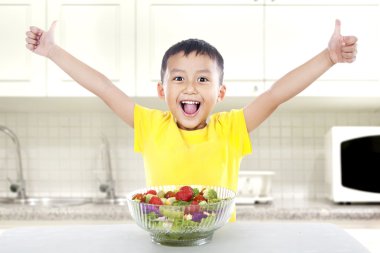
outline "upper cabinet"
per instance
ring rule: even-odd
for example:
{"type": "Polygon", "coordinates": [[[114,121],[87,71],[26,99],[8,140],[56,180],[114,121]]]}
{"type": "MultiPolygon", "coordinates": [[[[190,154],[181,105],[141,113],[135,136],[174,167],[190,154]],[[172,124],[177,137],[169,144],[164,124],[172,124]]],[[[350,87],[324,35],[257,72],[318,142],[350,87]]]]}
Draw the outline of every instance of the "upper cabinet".
{"type": "Polygon", "coordinates": [[[161,61],[164,54],[169,47],[180,41],[191,38],[203,39],[217,48],[224,58],[225,70],[225,83],[227,87],[227,94],[238,95],[254,95],[259,92],[263,86],[263,41],[263,6],[253,1],[219,1],[205,0],[201,1],[187,0],[165,0],[161,1],[147,0],[138,0],[137,5],[137,54],[136,63],[137,67],[136,92],[137,96],[157,96],[156,85],[160,78],[161,61]]]}
{"type": "MultiPolygon", "coordinates": [[[[56,35],[57,43],[82,61],[104,74],[114,83],[125,92],[132,95],[135,95],[134,84],[135,63],[134,65],[135,30],[134,1],[114,0],[55,0],[47,2],[48,24],[50,25],[54,20],[58,20],[56,35]]],[[[87,96],[92,94],[77,84],[65,73],[61,70],[52,62],[48,62],[47,74],[48,92],[48,96],[87,96]]]]}
{"type": "Polygon", "coordinates": [[[241,96],[252,97],[258,95],[289,71],[302,64],[326,48],[334,29],[335,18],[342,20],[342,35],[354,35],[358,37],[358,57],[354,64],[337,64],[303,92],[299,96],[363,96],[380,96],[379,68],[377,62],[380,56],[377,50],[380,41],[379,0],[373,0],[211,0],[0,0],[1,27],[3,35],[0,44],[0,96],[90,96],[91,94],[75,82],[54,64],[43,57],[37,56],[25,49],[25,32],[31,24],[47,29],[54,20],[58,20],[55,36],[58,44],[87,64],[103,73],[128,95],[141,97],[150,96],[157,96],[156,86],[160,79],[161,59],[168,48],[181,40],[195,38],[206,40],[220,51],[225,61],[225,69],[224,82],[227,88],[227,96],[241,96]]]}
{"type": "Polygon", "coordinates": [[[355,64],[337,64],[300,95],[313,96],[376,96],[380,93],[379,72],[376,64],[379,54],[373,51],[379,43],[379,10],[378,1],[370,0],[359,1],[355,0],[342,1],[338,0],[305,1],[297,0],[265,0],[235,1],[229,0],[139,0],[137,4],[137,57],[136,96],[156,96],[156,85],[160,78],[160,67],[163,54],[172,45],[186,38],[201,38],[213,44],[223,55],[225,62],[225,83],[227,87],[227,96],[256,96],[289,71],[302,64],[326,48],[334,29],[335,19],[342,20],[342,35],[356,35],[359,39],[359,54],[355,64]]]}
{"type": "Polygon", "coordinates": [[[379,4],[379,0],[343,0],[345,1],[339,0],[306,0],[308,1],[302,0],[253,0],[265,3],[265,5],[303,5],[316,6],[321,5],[325,6],[340,5],[375,5],[379,4]]]}
{"type": "Polygon", "coordinates": [[[358,58],[353,64],[338,64],[318,79],[318,81],[305,90],[301,95],[321,96],[371,96],[380,94],[379,73],[378,63],[379,53],[375,50],[378,46],[380,29],[379,22],[379,9],[377,1],[350,1],[339,4],[321,5],[320,1],[308,1],[308,4],[304,4],[300,1],[271,1],[271,5],[266,6],[265,11],[265,76],[268,86],[287,72],[306,61],[325,48],[334,30],[335,22],[337,18],[341,20],[341,35],[354,35],[358,37],[358,58]],[[299,4],[279,4],[283,2],[300,2],[299,4]]]}
{"type": "Polygon", "coordinates": [[[35,57],[25,46],[25,33],[31,24],[36,24],[45,25],[45,5],[44,1],[34,0],[0,0],[0,29],[2,34],[0,41],[0,96],[46,96],[45,77],[45,67],[46,61],[41,57],[35,57]]]}

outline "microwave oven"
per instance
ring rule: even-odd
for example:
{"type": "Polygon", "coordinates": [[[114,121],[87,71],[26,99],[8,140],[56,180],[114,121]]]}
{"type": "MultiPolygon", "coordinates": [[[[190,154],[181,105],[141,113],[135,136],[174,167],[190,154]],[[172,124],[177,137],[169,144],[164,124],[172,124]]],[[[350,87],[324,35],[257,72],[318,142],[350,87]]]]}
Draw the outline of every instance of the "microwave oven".
{"type": "Polygon", "coordinates": [[[333,201],[339,203],[349,203],[380,202],[380,127],[344,126],[337,126],[331,128],[325,136],[326,166],[325,180],[328,188],[328,197],[333,201]]]}

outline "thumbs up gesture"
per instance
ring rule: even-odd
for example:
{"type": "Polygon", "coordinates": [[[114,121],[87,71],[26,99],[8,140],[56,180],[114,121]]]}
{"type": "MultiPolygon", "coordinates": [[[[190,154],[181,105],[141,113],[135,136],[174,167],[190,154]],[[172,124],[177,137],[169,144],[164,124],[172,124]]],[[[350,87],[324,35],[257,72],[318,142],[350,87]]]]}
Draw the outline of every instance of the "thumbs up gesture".
{"type": "Polygon", "coordinates": [[[339,63],[344,62],[351,63],[355,61],[357,52],[357,38],[354,36],[342,36],[340,32],[341,24],[340,20],[336,20],[335,25],[335,29],[333,34],[328,44],[328,48],[330,56],[331,61],[334,63],[339,63]]]}
{"type": "Polygon", "coordinates": [[[41,29],[37,27],[33,26],[30,27],[30,30],[26,32],[26,43],[27,41],[26,47],[30,50],[37,54],[44,56],[48,56],[50,49],[55,45],[54,38],[54,32],[56,24],[57,21],[54,21],[51,25],[48,31],[44,31],[41,29]]]}

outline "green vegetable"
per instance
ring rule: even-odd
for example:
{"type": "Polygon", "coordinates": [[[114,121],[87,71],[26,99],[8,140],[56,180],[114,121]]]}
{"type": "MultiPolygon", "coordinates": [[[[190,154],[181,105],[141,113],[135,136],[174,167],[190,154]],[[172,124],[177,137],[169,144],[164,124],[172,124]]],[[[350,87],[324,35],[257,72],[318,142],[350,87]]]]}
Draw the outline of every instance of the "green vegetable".
{"type": "Polygon", "coordinates": [[[151,212],[147,214],[147,219],[149,220],[153,220],[157,218],[158,216],[155,212],[151,212]]]}
{"type": "Polygon", "coordinates": [[[151,194],[147,194],[146,197],[145,202],[148,203],[149,203],[150,199],[154,196],[156,195],[151,194]]]}
{"type": "Polygon", "coordinates": [[[177,200],[173,202],[172,205],[175,206],[186,206],[190,205],[190,203],[186,201],[177,200]]]}
{"type": "Polygon", "coordinates": [[[175,210],[173,210],[173,208],[169,206],[160,206],[160,210],[159,208],[161,214],[170,219],[182,218],[180,219],[182,219],[184,215],[184,211],[179,209],[175,210]]]}
{"type": "Polygon", "coordinates": [[[217,192],[213,189],[206,189],[203,195],[205,199],[206,198],[209,201],[213,199],[217,199],[217,192]]]}
{"type": "Polygon", "coordinates": [[[179,232],[183,231],[183,230],[188,228],[197,227],[199,225],[198,223],[191,220],[177,219],[175,219],[173,223],[172,230],[170,231],[175,232],[179,232]]]}
{"type": "Polygon", "coordinates": [[[209,198],[208,203],[212,204],[210,203],[217,203],[221,201],[221,199],[220,199],[214,198],[216,199],[210,199],[209,198]]]}
{"type": "Polygon", "coordinates": [[[164,198],[165,194],[166,193],[162,190],[160,190],[157,194],[158,197],[160,198],[164,198]]]}
{"type": "Polygon", "coordinates": [[[199,189],[197,188],[193,188],[193,197],[198,195],[199,193],[199,189]]]}
{"type": "Polygon", "coordinates": [[[204,201],[199,202],[199,204],[201,207],[206,206],[209,204],[207,202],[203,200],[204,201]]]}
{"type": "Polygon", "coordinates": [[[148,222],[147,224],[149,229],[158,229],[163,226],[162,222],[160,222],[155,220],[159,217],[158,216],[155,212],[151,212],[149,213],[148,213],[146,217],[147,217],[148,222]]]}

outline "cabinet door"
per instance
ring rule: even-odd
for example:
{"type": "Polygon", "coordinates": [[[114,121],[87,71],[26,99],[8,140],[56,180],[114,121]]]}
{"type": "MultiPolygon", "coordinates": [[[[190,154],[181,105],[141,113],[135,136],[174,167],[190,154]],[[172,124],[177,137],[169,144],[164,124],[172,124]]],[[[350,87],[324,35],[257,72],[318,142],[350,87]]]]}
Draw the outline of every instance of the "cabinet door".
{"type": "Polygon", "coordinates": [[[264,1],[266,5],[301,5],[305,6],[306,5],[310,6],[314,6],[321,5],[319,6],[338,5],[375,5],[379,4],[379,0],[327,0],[306,0],[308,1],[302,0],[261,0],[264,1]]]}
{"type": "Polygon", "coordinates": [[[268,82],[273,82],[292,69],[303,63],[327,47],[328,42],[333,32],[336,18],[340,19],[342,23],[341,28],[342,35],[354,35],[359,38],[357,60],[352,64],[337,64],[320,78],[317,82],[304,91],[302,95],[331,96],[372,96],[380,91],[379,86],[378,56],[379,34],[379,8],[375,5],[350,5],[318,6],[289,6],[279,5],[277,6],[266,6],[265,13],[265,39],[266,43],[265,52],[265,75],[268,82]]]}
{"type": "MultiPolygon", "coordinates": [[[[49,25],[54,20],[58,20],[56,35],[57,43],[76,57],[105,75],[116,85],[129,95],[134,95],[135,91],[134,78],[134,36],[135,32],[134,15],[134,1],[112,0],[52,0],[48,2],[48,21],[49,25]]],[[[49,96],[88,96],[92,94],[73,81],[70,77],[50,61],[48,67],[47,81],[49,96]]]]}
{"type": "Polygon", "coordinates": [[[175,1],[165,0],[158,1],[140,0],[137,3],[137,56],[137,96],[156,96],[156,85],[160,78],[160,72],[162,57],[168,48],[179,41],[191,38],[203,39],[216,47],[223,57],[225,64],[225,83],[227,87],[227,95],[237,95],[252,96],[259,92],[263,81],[263,6],[254,1],[201,1],[179,0],[175,1]]]}
{"type": "Polygon", "coordinates": [[[45,95],[45,68],[46,60],[43,58],[35,55],[25,48],[25,33],[31,25],[45,27],[45,6],[43,1],[35,0],[0,0],[0,29],[2,34],[0,41],[0,96],[41,96],[45,95]]]}

